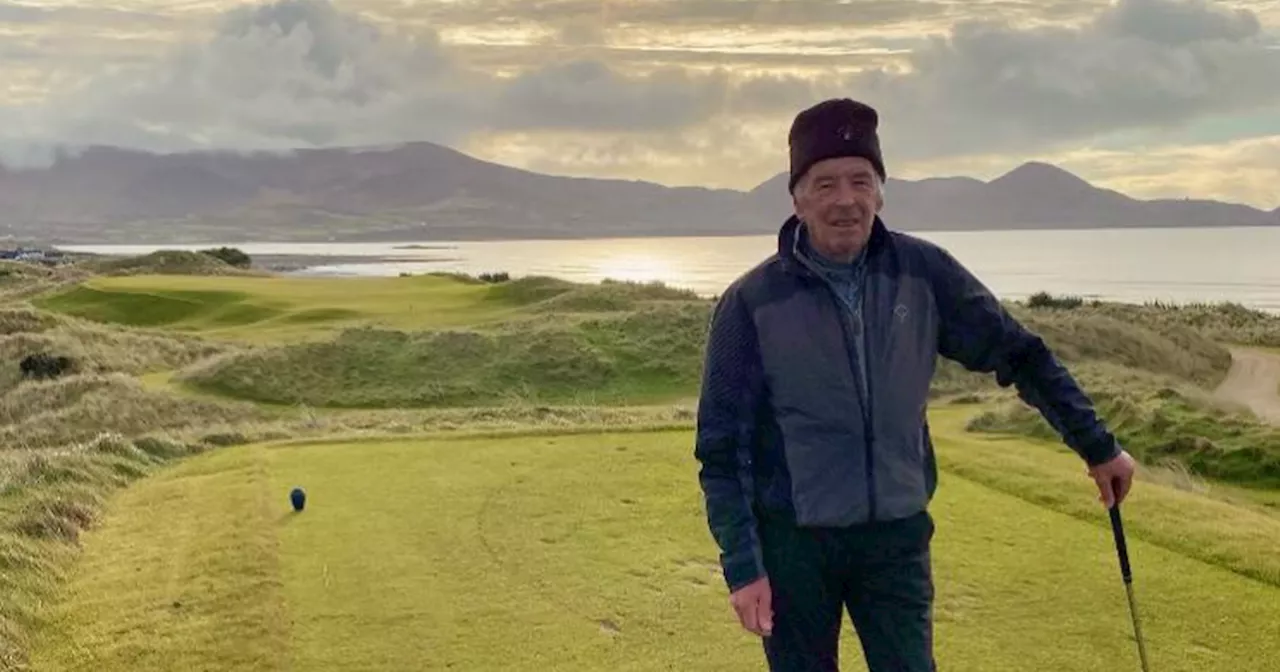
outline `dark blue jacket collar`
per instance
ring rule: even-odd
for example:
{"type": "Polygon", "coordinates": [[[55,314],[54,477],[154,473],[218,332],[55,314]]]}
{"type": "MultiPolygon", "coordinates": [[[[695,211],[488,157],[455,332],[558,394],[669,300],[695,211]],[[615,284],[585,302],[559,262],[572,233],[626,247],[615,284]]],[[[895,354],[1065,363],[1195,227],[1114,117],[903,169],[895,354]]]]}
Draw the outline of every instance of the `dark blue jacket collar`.
{"type": "MultiPolygon", "coordinates": [[[[806,263],[796,255],[803,224],[792,214],[779,229],[777,255],[786,271],[812,277],[814,273],[806,263]]],[[[863,256],[863,263],[869,263],[885,244],[888,238],[888,229],[878,214],[873,221],[872,231],[863,256]]]]}

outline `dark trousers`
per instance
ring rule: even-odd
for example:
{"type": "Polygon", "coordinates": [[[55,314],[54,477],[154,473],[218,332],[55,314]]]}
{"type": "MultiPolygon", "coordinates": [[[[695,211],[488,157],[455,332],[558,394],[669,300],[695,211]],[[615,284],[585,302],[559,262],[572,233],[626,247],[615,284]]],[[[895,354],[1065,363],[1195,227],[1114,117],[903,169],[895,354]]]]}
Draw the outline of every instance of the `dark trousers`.
{"type": "Polygon", "coordinates": [[[763,641],[771,672],[838,672],[838,643],[844,610],[848,611],[863,650],[870,672],[937,672],[932,651],[932,605],[934,594],[929,550],[935,528],[931,516],[925,512],[907,519],[846,528],[803,528],[773,519],[762,519],[760,531],[766,568],[772,589],[774,617],[772,635],[763,641]]]}

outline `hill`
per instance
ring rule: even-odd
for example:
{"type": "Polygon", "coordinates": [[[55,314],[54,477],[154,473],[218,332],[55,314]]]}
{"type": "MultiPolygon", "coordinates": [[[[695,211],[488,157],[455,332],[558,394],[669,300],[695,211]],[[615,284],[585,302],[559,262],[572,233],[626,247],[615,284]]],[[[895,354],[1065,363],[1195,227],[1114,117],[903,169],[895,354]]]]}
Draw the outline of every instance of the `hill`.
{"type": "MultiPolygon", "coordinates": [[[[274,241],[364,241],[745,234],[770,233],[791,209],[783,175],[748,191],[664,186],[646,182],[552,176],[489,162],[428,142],[388,147],[312,149],[283,153],[202,152],[155,154],[102,146],[60,156],[48,169],[0,170],[0,209],[6,213],[0,233],[14,237],[38,237],[50,243],[143,243],[162,244],[243,240],[274,241]]],[[[887,215],[902,230],[1018,229],[1023,228],[1245,226],[1280,225],[1280,213],[1234,204],[1188,199],[1140,200],[1092,185],[1060,168],[1031,162],[989,182],[968,178],[890,179],[887,215]]]]}

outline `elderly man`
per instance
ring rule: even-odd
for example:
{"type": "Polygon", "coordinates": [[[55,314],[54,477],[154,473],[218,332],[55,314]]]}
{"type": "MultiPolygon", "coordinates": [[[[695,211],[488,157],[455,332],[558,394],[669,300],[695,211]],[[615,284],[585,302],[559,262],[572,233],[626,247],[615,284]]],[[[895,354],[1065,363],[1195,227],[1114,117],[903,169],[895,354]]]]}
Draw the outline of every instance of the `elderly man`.
{"type": "Polygon", "coordinates": [[[1021,399],[1036,408],[1087,464],[1107,507],[1122,501],[1131,486],[1135,463],[1094,412],[1090,401],[1041,339],[1011,318],[992,293],[946,250],[921,239],[887,229],[880,217],[886,173],[880,150],[877,111],[863,103],[841,98],[820,103],[796,116],[789,137],[794,214],[780,229],[777,252],[730,284],[714,309],[707,345],[695,447],[709,526],[717,545],[731,603],[744,627],[761,637],[771,671],[836,671],[843,610],[847,609],[872,672],[924,672],[937,669],[933,658],[931,544],[935,524],[927,509],[936,489],[937,471],[926,416],[927,398],[938,354],[973,370],[993,374],[1001,386],[1014,385],[1021,399]]]}

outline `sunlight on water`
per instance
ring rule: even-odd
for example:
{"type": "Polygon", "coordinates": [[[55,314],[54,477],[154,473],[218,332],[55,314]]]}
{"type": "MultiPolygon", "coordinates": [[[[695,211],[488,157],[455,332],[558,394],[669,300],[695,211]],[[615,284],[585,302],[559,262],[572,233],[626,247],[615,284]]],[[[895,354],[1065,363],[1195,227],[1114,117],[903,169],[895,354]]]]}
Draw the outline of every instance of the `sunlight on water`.
{"type": "MultiPolygon", "coordinates": [[[[931,232],[917,234],[948,249],[1002,298],[1020,299],[1038,291],[1135,302],[1157,300],[1172,302],[1229,301],[1280,313],[1280,228],[1065,231],[931,232]]],[[[321,259],[301,273],[313,275],[393,275],[439,271],[477,273],[505,271],[514,276],[539,274],[592,283],[607,278],[638,281],[658,280],[707,295],[717,295],[724,287],[776,250],[776,236],[759,236],[418,243],[425,249],[406,249],[414,243],[304,244],[232,243],[252,255],[290,255],[368,257],[368,261],[325,263],[321,259]]],[[[153,251],[156,246],[73,246],[70,250],[119,254],[138,254],[153,251]]],[[[213,246],[206,244],[169,248],[196,249],[213,246]]]]}

